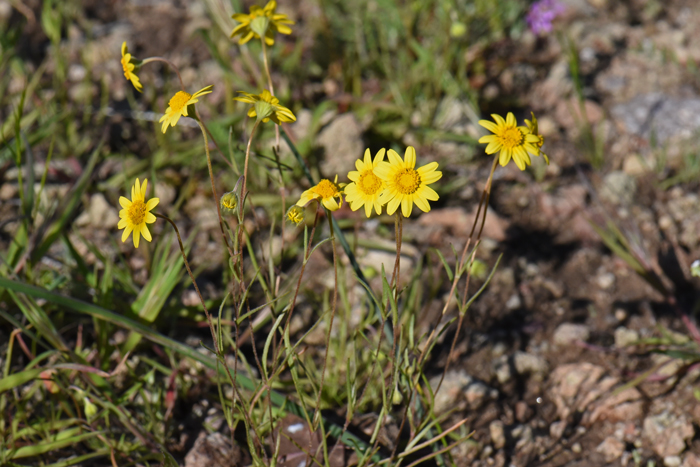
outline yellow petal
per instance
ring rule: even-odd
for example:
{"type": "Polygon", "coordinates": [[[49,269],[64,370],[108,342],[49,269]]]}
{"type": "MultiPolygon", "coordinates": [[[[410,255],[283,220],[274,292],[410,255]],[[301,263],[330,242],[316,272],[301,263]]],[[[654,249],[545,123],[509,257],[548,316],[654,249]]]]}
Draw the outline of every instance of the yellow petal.
{"type": "Polygon", "coordinates": [[[440,171],[434,171],[422,176],[421,177],[421,181],[426,185],[431,184],[439,180],[442,176],[442,172],[440,171]]]}
{"type": "Polygon", "coordinates": [[[131,206],[132,202],[126,198],[120,195],[119,202],[122,207],[122,208],[127,209],[131,206]]]}
{"type": "Polygon", "coordinates": [[[387,212],[389,215],[393,215],[398,208],[401,203],[401,198],[400,196],[396,196],[388,202],[387,208],[387,212]]]}
{"type": "Polygon", "coordinates": [[[483,127],[492,132],[495,133],[498,131],[498,125],[490,121],[486,120],[481,120],[477,123],[483,127]]]}
{"type": "Polygon", "coordinates": [[[420,195],[428,200],[435,201],[439,200],[439,196],[432,188],[425,186],[426,187],[422,187],[419,191],[420,195]]]}
{"type": "Polygon", "coordinates": [[[392,149],[391,148],[388,152],[389,162],[391,165],[396,165],[403,166],[403,162],[398,153],[392,149]]]}
{"type": "Polygon", "coordinates": [[[127,220],[123,218],[118,222],[118,229],[124,229],[127,225],[127,220]]]}
{"type": "Polygon", "coordinates": [[[498,141],[498,136],[496,135],[487,135],[481,137],[478,142],[481,143],[488,143],[498,141]]]}
{"type": "Polygon", "coordinates": [[[404,159],[404,163],[406,168],[414,168],[416,163],[416,152],[414,147],[410,146],[406,148],[404,159]]]}
{"type": "Polygon", "coordinates": [[[376,167],[379,163],[383,162],[385,156],[386,150],[383,148],[377,152],[373,161],[373,167],[376,167]]]}
{"type": "Polygon", "coordinates": [[[146,210],[149,211],[156,207],[159,203],[159,198],[151,198],[146,204],[146,210]]]}
{"type": "Polygon", "coordinates": [[[506,125],[510,127],[514,127],[517,126],[517,122],[512,112],[510,112],[507,114],[506,121],[506,125]]]}
{"type": "Polygon", "coordinates": [[[496,141],[489,143],[484,151],[488,154],[493,154],[500,150],[502,146],[500,142],[496,141]]]}
{"type": "Polygon", "coordinates": [[[414,201],[416,205],[421,211],[425,212],[429,212],[430,210],[430,206],[426,199],[420,196],[415,196],[414,201]]]}
{"type": "Polygon", "coordinates": [[[412,211],[413,203],[410,197],[405,195],[401,201],[402,215],[407,218],[411,215],[412,211]]]}
{"type": "Polygon", "coordinates": [[[496,123],[499,127],[504,126],[506,126],[506,122],[505,121],[500,115],[496,114],[491,114],[492,118],[496,121],[496,123]]]}
{"type": "Polygon", "coordinates": [[[364,206],[365,210],[366,217],[369,218],[370,218],[372,209],[372,205],[371,204],[366,202],[364,206]]]}
{"type": "Polygon", "coordinates": [[[142,223],[140,229],[141,235],[143,235],[144,239],[150,242],[152,241],[152,238],[149,230],[146,224],[142,223]]]}
{"type": "Polygon", "coordinates": [[[133,232],[133,239],[134,247],[137,248],[138,248],[140,240],[140,230],[139,228],[135,228],[133,232]]]}
{"type": "Polygon", "coordinates": [[[122,236],[122,242],[125,243],[129,235],[132,231],[133,230],[133,226],[129,225],[127,225],[125,230],[123,231],[122,236]]]}

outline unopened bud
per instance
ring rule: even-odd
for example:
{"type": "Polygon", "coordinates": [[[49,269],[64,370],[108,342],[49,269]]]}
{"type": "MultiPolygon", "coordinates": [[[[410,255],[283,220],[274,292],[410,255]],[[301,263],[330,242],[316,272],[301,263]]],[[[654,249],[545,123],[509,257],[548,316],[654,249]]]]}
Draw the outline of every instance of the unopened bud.
{"type": "Polygon", "coordinates": [[[220,200],[220,205],[221,211],[223,215],[233,215],[238,205],[238,197],[233,191],[225,193],[220,200]]]}
{"type": "Polygon", "coordinates": [[[286,215],[286,219],[297,226],[301,224],[304,220],[304,216],[305,210],[304,208],[296,205],[292,205],[288,210],[286,215]]]}

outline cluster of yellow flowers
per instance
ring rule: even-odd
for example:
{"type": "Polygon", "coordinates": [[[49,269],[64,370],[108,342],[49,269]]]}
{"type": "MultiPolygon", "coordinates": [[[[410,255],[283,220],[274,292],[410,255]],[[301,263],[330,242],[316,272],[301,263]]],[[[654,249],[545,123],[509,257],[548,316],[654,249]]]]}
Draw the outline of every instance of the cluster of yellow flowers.
{"type": "MultiPolygon", "coordinates": [[[[437,162],[432,162],[416,169],[416,151],[410,145],[406,150],[403,160],[393,149],[388,151],[389,162],[384,161],[386,149],[379,150],[373,160],[369,149],[365,150],[364,158],[355,162],[356,171],[349,172],[347,176],[352,182],[348,184],[338,184],[336,175],[335,180],[323,179],[318,184],[303,192],[296,206],[303,207],[315,199],[332,212],[342,207],[343,195],[353,211],[357,211],[364,206],[365,214],[369,219],[373,209],[377,214],[381,214],[383,206],[387,205],[387,213],[393,215],[401,205],[401,212],[404,217],[410,217],[414,204],[425,213],[431,210],[428,201],[435,201],[439,199],[437,194],[429,185],[442,178],[442,172],[436,170],[438,166],[437,162]]],[[[303,219],[302,211],[293,207],[287,214],[287,219],[298,225],[303,219]]]]}
{"type": "MultiPolygon", "coordinates": [[[[393,150],[380,149],[373,159],[368,148],[363,157],[355,162],[355,170],[346,174],[351,183],[338,183],[338,178],[321,180],[318,184],[303,192],[297,203],[288,210],[286,218],[297,226],[303,222],[305,205],[315,201],[332,212],[341,208],[344,197],[354,212],[363,207],[368,218],[375,212],[380,215],[384,205],[388,214],[393,215],[401,206],[401,213],[405,218],[411,215],[414,204],[423,212],[431,211],[429,201],[437,201],[439,196],[429,185],[438,181],[443,175],[434,161],[416,169],[416,150],[408,146],[403,159],[393,150]]],[[[539,134],[537,119],[532,113],[532,120],[525,120],[526,126],[518,126],[514,115],[509,112],[505,118],[493,113],[494,122],[480,119],[479,124],[494,133],[480,138],[479,143],[487,143],[486,154],[498,154],[499,165],[504,166],[512,159],[522,171],[531,164],[530,155],[543,157],[548,165],[549,159],[541,150],[545,138],[539,134]]],[[[264,8],[253,6],[248,14],[234,14],[232,18],[241,23],[231,32],[231,37],[240,35],[239,43],[244,44],[253,38],[260,39],[263,45],[273,45],[275,33],[290,34],[292,21],[285,15],[276,13],[277,1],[270,0],[264,8]]],[[[132,200],[120,197],[121,206],[119,228],[124,230],[122,242],[133,232],[134,245],[138,247],[140,235],[151,242],[151,236],[146,224],[155,222],[155,216],[149,212],[158,204],[159,198],[145,199],[147,180],[140,186],[138,178],[132,188],[132,200]]],[[[243,92],[235,100],[250,104],[248,116],[264,123],[272,120],[276,125],[297,120],[291,110],[279,104],[279,100],[267,89],[258,94],[243,92]]],[[[183,89],[170,99],[164,114],[160,119],[163,134],[169,127],[174,127],[183,115],[198,119],[194,107],[199,97],[211,93],[214,85],[209,85],[191,95],[183,89]]],[[[152,61],[167,61],[158,57],[139,60],[131,55],[125,41],[121,50],[121,62],[126,79],[140,92],[143,86],[136,74],[141,66],[152,61]]],[[[231,191],[221,198],[222,213],[232,214],[237,206],[237,196],[231,191]]]]}

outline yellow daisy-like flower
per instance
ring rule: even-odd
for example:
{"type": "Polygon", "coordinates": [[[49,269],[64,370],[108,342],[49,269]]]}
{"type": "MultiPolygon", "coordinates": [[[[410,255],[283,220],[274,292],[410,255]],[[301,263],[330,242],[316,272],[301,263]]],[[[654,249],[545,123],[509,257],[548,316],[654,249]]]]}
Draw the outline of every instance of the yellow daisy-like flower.
{"type": "Polygon", "coordinates": [[[141,234],[149,243],[152,239],[146,223],[154,223],[157,219],[150,211],[156,207],[159,202],[159,198],[153,198],[147,201],[145,197],[147,185],[146,178],[141,186],[137,178],[131,192],[131,200],[124,197],[120,197],[119,202],[123,209],[119,211],[120,220],[118,224],[118,229],[125,229],[122,235],[122,242],[126,242],[129,234],[133,232],[133,242],[135,247],[138,248],[141,234]]]}
{"type": "Polygon", "coordinates": [[[239,44],[244,44],[253,38],[260,39],[263,34],[265,42],[268,46],[274,45],[274,37],[276,32],[288,35],[293,31],[288,25],[294,24],[294,21],[290,20],[287,15],[275,13],[277,5],[276,0],[270,0],[263,9],[256,5],[250,8],[249,14],[238,13],[232,15],[232,18],[240,23],[232,32],[230,38],[240,34],[239,44]]]}
{"type": "Polygon", "coordinates": [[[164,115],[160,118],[159,122],[163,122],[162,127],[162,132],[165,133],[169,125],[173,127],[177,124],[181,116],[188,116],[188,106],[192,105],[198,102],[197,96],[198,97],[212,92],[213,85],[209,85],[192,95],[183,91],[179,91],[170,99],[168,108],[166,110],[164,115]]]}
{"type": "Polygon", "coordinates": [[[438,162],[432,162],[417,169],[415,168],[416,160],[416,150],[410,145],[406,150],[404,160],[400,158],[399,154],[392,150],[388,150],[389,164],[380,164],[374,169],[374,173],[386,183],[386,189],[381,193],[379,201],[382,204],[388,203],[386,212],[391,216],[401,205],[401,210],[404,217],[410,217],[414,204],[425,213],[430,211],[428,200],[435,201],[439,199],[438,193],[426,185],[434,183],[442,177],[442,172],[437,170],[438,162]]]}
{"type": "Polygon", "coordinates": [[[283,122],[295,122],[296,118],[289,108],[279,105],[279,100],[275,97],[267,90],[263,90],[260,94],[256,95],[240,91],[238,92],[244,96],[233,98],[236,100],[254,105],[248,111],[247,115],[252,118],[257,118],[259,115],[263,122],[267,122],[270,120],[279,125],[283,122]]]}
{"type": "Polygon", "coordinates": [[[495,134],[481,137],[478,143],[488,143],[486,150],[486,154],[493,154],[500,151],[499,162],[501,166],[505,166],[512,158],[520,170],[525,170],[526,166],[531,165],[531,159],[527,153],[538,154],[538,148],[535,146],[540,140],[538,136],[533,135],[527,127],[517,126],[517,122],[513,114],[509,112],[505,120],[500,116],[496,114],[491,114],[496,123],[485,120],[480,120],[479,124],[490,131],[495,134]]]}
{"type": "Polygon", "coordinates": [[[544,137],[538,131],[538,121],[533,112],[531,111],[532,121],[526,119],[524,120],[531,134],[537,136],[540,140],[535,144],[537,147],[539,152],[532,154],[536,156],[542,155],[547,165],[549,165],[549,161],[548,157],[541,149],[544,143],[544,137]]]}
{"type": "Polygon", "coordinates": [[[356,211],[364,206],[366,215],[369,219],[373,207],[378,215],[381,214],[383,203],[380,202],[380,196],[386,186],[383,180],[376,175],[375,168],[381,165],[390,165],[384,159],[386,149],[379,150],[372,161],[370,150],[368,148],[364,154],[364,160],[359,159],[354,163],[358,171],[352,171],[348,173],[348,177],[353,183],[348,184],[344,190],[346,201],[350,204],[351,210],[356,211]]]}
{"type": "Polygon", "coordinates": [[[140,64],[140,62],[136,59],[128,52],[128,48],[126,42],[123,42],[121,49],[122,59],[121,57],[121,62],[123,69],[125,78],[130,81],[131,81],[137,91],[141,92],[142,86],[138,77],[135,72],[140,64]]]}
{"type": "Polygon", "coordinates": [[[301,224],[304,220],[305,211],[303,207],[296,205],[292,205],[289,209],[286,214],[287,220],[297,226],[301,224]]]}
{"type": "Polygon", "coordinates": [[[303,207],[313,200],[318,200],[326,208],[331,211],[337,211],[342,205],[343,200],[342,197],[342,184],[337,183],[338,177],[336,174],[334,182],[327,179],[323,179],[315,186],[303,192],[299,200],[295,205],[303,207]],[[338,198],[338,202],[334,198],[338,198]]]}

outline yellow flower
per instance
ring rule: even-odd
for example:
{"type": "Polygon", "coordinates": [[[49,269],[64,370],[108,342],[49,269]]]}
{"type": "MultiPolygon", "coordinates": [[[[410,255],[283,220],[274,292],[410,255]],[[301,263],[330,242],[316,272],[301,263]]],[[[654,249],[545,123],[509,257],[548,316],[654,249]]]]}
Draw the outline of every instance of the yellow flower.
{"type": "Polygon", "coordinates": [[[383,203],[379,202],[380,194],[384,191],[385,185],[383,180],[376,175],[375,168],[381,165],[390,165],[384,161],[385,149],[380,149],[372,161],[370,150],[366,149],[364,156],[364,160],[359,159],[354,163],[358,171],[352,171],[348,173],[348,177],[353,183],[348,184],[344,190],[346,201],[350,204],[351,210],[356,211],[364,206],[366,215],[369,219],[373,206],[377,214],[381,214],[383,203]]]}
{"type": "Polygon", "coordinates": [[[241,91],[237,91],[244,96],[233,98],[236,100],[254,105],[248,111],[247,115],[252,118],[261,118],[263,123],[270,120],[279,125],[283,122],[293,122],[297,120],[292,112],[286,107],[279,105],[279,100],[275,97],[267,90],[263,90],[261,94],[255,95],[241,91]]]}
{"type": "Polygon", "coordinates": [[[531,162],[528,152],[534,154],[538,154],[538,150],[535,145],[539,140],[538,136],[533,135],[527,127],[518,127],[515,117],[510,111],[505,120],[500,116],[496,114],[491,114],[496,123],[485,120],[480,120],[479,124],[490,131],[495,134],[481,137],[478,143],[488,143],[486,150],[486,154],[493,154],[500,151],[499,162],[501,166],[505,166],[512,158],[520,170],[524,170],[531,162]]]}
{"type": "Polygon", "coordinates": [[[439,199],[438,193],[426,185],[434,183],[442,177],[442,172],[436,170],[438,166],[437,162],[432,162],[417,169],[415,168],[416,160],[416,153],[414,147],[410,146],[406,149],[404,160],[393,150],[388,150],[389,164],[381,164],[374,169],[375,174],[385,182],[386,186],[385,190],[381,193],[379,201],[382,205],[388,202],[387,213],[391,215],[401,206],[401,210],[404,217],[410,217],[414,203],[424,212],[430,212],[428,200],[435,201],[439,199]]]}
{"type": "Polygon", "coordinates": [[[303,207],[296,205],[292,205],[289,209],[286,214],[287,220],[297,226],[301,224],[304,220],[305,211],[303,207]]]}
{"type": "Polygon", "coordinates": [[[253,38],[260,39],[261,35],[264,35],[266,44],[271,47],[274,43],[274,36],[276,32],[284,34],[291,34],[292,31],[287,24],[295,24],[284,14],[275,14],[277,3],[275,0],[270,0],[263,9],[256,5],[250,8],[249,14],[237,13],[232,15],[232,18],[240,23],[232,32],[230,36],[232,38],[240,33],[242,37],[239,40],[239,44],[244,44],[253,38]]]}
{"type": "Polygon", "coordinates": [[[213,85],[209,85],[192,95],[183,91],[179,91],[170,99],[168,108],[166,110],[164,115],[160,118],[159,122],[163,122],[162,131],[164,134],[169,125],[173,127],[177,124],[181,116],[188,116],[188,106],[192,105],[198,102],[197,96],[198,97],[212,92],[213,85]]]}
{"type": "Polygon", "coordinates": [[[323,179],[315,186],[303,192],[299,200],[296,205],[301,207],[306,206],[311,200],[318,200],[326,208],[331,211],[337,211],[342,205],[342,186],[337,183],[338,176],[336,175],[333,182],[327,179],[323,179]],[[338,198],[339,203],[334,199],[338,198]]]}
{"type": "Polygon", "coordinates": [[[526,119],[524,120],[530,133],[538,137],[539,141],[535,144],[538,149],[537,153],[532,154],[536,156],[542,155],[547,165],[549,165],[549,161],[548,157],[541,149],[544,143],[544,136],[540,135],[538,131],[538,122],[533,112],[531,112],[532,121],[526,119]]]}
{"type": "Polygon", "coordinates": [[[121,49],[122,58],[121,59],[121,63],[123,68],[124,74],[127,80],[131,81],[137,91],[141,92],[142,86],[138,77],[135,73],[140,65],[140,61],[136,59],[128,52],[128,48],[126,42],[123,42],[121,49]]]}
{"type": "Polygon", "coordinates": [[[131,201],[124,197],[120,197],[119,202],[123,209],[119,211],[120,220],[118,224],[118,229],[125,229],[122,235],[122,242],[125,242],[132,230],[134,247],[138,248],[141,234],[149,243],[152,239],[151,235],[146,224],[155,222],[156,218],[150,211],[158,205],[160,199],[154,198],[146,201],[145,197],[147,185],[146,178],[141,186],[137,177],[131,192],[131,201]]]}

